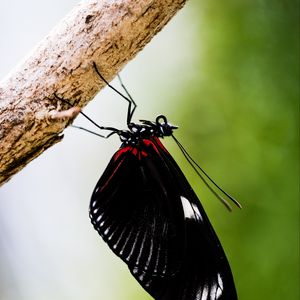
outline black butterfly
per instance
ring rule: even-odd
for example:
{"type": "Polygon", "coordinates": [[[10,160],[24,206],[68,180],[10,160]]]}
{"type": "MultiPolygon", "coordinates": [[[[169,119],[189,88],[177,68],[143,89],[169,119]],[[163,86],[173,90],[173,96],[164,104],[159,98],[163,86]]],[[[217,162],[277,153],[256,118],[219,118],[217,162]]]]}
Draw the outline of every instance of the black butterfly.
{"type": "MultiPolygon", "coordinates": [[[[183,153],[201,178],[209,186],[200,172],[206,176],[211,182],[237,204],[235,200],[215,184],[187,153],[173,135],[173,131],[176,127],[168,123],[166,117],[162,115],[157,117],[155,122],[142,120],[139,124],[131,123],[131,119],[136,106],[129,93],[121,82],[128,96],[124,96],[109,84],[102,76],[94,63],[97,73],[108,85],[128,101],[127,130],[120,130],[108,127],[99,127],[110,131],[107,137],[115,133],[121,138],[122,144],[119,150],[115,153],[97,184],[91,198],[90,207],[90,216],[93,226],[115,254],[119,256],[128,266],[132,274],[146,291],[156,300],[233,300],[238,299],[230,267],[221,245],[198,198],[175,161],[159,140],[166,136],[172,136],[175,140],[183,153]]],[[[210,188],[218,197],[223,200],[214,190],[210,188]]]]}

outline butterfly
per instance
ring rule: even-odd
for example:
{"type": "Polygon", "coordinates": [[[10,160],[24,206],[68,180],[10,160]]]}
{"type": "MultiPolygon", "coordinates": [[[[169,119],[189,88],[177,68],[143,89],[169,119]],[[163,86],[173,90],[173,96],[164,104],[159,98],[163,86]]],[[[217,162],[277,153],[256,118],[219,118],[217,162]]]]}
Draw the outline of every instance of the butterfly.
{"type": "Polygon", "coordinates": [[[173,138],[186,158],[205,183],[214,193],[220,199],[227,205],[224,199],[211,188],[204,176],[236,204],[240,206],[238,202],[218,186],[191,157],[175,137],[173,132],[177,127],[170,124],[164,115],[158,116],[155,121],[141,120],[138,124],[130,121],[137,106],[121,81],[127,96],[123,95],[106,81],[94,62],[94,67],[97,73],[104,82],[128,101],[127,123],[128,129],[120,130],[109,127],[97,126],[101,129],[110,131],[106,137],[116,134],[120,137],[122,144],[112,157],[104,172],[97,183],[92,195],[89,208],[89,216],[95,229],[114,253],[126,263],[131,273],[143,288],[156,300],[233,300],[238,299],[231,270],[223,249],[219,240],[198,198],[180,168],[171,155],[163,145],[161,139],[169,136],[173,138]]]}

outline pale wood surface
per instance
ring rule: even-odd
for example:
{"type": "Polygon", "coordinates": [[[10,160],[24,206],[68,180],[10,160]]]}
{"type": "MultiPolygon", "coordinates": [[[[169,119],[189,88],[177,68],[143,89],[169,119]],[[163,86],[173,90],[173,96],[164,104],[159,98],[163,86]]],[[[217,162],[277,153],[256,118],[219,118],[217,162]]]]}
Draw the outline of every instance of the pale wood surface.
{"type": "Polygon", "coordinates": [[[79,114],[80,108],[88,103],[104,85],[95,72],[91,63],[95,62],[106,79],[110,81],[121,69],[125,64],[133,58],[172,17],[185,3],[185,0],[88,0],[82,2],[71,11],[36,47],[26,59],[9,74],[0,84],[0,184],[2,184],[45,150],[62,139],[62,131],[79,114]],[[71,108],[54,98],[55,93],[60,96],[71,101],[75,107],[71,108]]]}

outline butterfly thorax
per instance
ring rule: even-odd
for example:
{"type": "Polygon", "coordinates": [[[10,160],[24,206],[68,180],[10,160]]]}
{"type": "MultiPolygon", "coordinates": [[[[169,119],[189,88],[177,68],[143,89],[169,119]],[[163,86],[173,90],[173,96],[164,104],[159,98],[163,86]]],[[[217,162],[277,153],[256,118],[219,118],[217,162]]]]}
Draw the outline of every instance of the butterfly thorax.
{"type": "Polygon", "coordinates": [[[168,123],[167,119],[164,115],[160,115],[156,118],[155,122],[146,120],[140,120],[141,123],[137,124],[137,123],[128,123],[128,129],[117,132],[122,142],[122,146],[128,145],[132,146],[136,146],[141,140],[146,139],[153,137],[163,138],[163,137],[172,135],[174,129],[177,129],[178,127],[168,123]]]}

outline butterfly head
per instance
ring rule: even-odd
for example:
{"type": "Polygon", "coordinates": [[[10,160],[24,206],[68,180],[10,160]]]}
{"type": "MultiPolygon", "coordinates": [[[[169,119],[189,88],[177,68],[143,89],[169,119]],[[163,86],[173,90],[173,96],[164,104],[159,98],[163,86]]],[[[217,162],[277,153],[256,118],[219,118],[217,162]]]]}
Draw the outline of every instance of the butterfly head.
{"type": "Polygon", "coordinates": [[[157,135],[158,137],[171,136],[173,132],[173,130],[178,128],[178,127],[173,125],[169,123],[168,122],[166,116],[162,115],[158,115],[160,116],[157,116],[155,124],[156,124],[157,131],[158,135],[157,135]]]}

